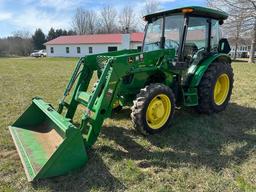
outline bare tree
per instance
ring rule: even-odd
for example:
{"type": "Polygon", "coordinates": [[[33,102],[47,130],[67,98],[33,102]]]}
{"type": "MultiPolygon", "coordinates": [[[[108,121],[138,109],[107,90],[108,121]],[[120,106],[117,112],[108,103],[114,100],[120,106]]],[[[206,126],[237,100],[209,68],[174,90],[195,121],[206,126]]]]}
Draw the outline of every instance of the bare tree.
{"type": "Polygon", "coordinates": [[[238,44],[241,42],[241,35],[243,31],[243,27],[244,19],[243,15],[235,15],[231,17],[230,18],[226,24],[225,22],[224,28],[225,34],[229,37],[233,39],[233,43],[235,46],[235,51],[233,59],[236,59],[237,55],[238,44]]]}
{"type": "Polygon", "coordinates": [[[33,43],[31,38],[22,38],[18,36],[12,36],[6,38],[0,39],[0,56],[9,56],[13,55],[24,56],[28,56],[31,52],[33,49],[33,43]]]}
{"type": "Polygon", "coordinates": [[[96,33],[97,29],[97,25],[98,21],[96,12],[93,10],[87,10],[84,12],[86,19],[86,33],[88,34],[92,34],[96,33]]]}
{"type": "Polygon", "coordinates": [[[150,14],[156,12],[160,10],[160,2],[156,0],[147,0],[143,8],[142,13],[144,15],[150,14]]]}
{"type": "Polygon", "coordinates": [[[138,14],[137,17],[138,25],[137,23],[137,27],[141,32],[144,28],[146,23],[142,18],[146,15],[160,11],[160,1],[156,0],[146,0],[141,10],[141,14],[138,14]]]}
{"type": "Polygon", "coordinates": [[[131,6],[128,6],[124,7],[121,11],[119,15],[119,23],[121,32],[125,33],[129,33],[131,31],[136,31],[136,29],[135,14],[132,7],[131,6]]]}
{"type": "Polygon", "coordinates": [[[250,52],[250,57],[248,62],[250,63],[254,63],[255,62],[254,57],[255,57],[256,43],[256,19],[255,19],[253,28],[252,33],[252,40],[250,52]]]}
{"type": "Polygon", "coordinates": [[[25,31],[19,30],[17,31],[16,31],[12,33],[14,37],[19,37],[24,39],[28,39],[32,37],[32,35],[29,31],[25,31]]]}
{"type": "Polygon", "coordinates": [[[98,23],[97,17],[98,19],[96,12],[93,10],[86,10],[82,8],[78,8],[73,18],[72,25],[73,23],[73,27],[76,33],[80,35],[88,34],[92,34],[96,33],[97,29],[97,21],[98,23]]]}
{"type": "Polygon", "coordinates": [[[8,44],[6,39],[0,39],[0,56],[3,56],[8,55],[8,51],[9,49],[8,44]]]}
{"type": "MultiPolygon", "coordinates": [[[[251,42],[250,57],[248,62],[253,63],[254,61],[254,55],[256,48],[256,0],[213,0],[211,1],[209,0],[209,5],[225,11],[229,13],[231,19],[233,18],[235,22],[233,22],[233,26],[237,26],[237,23],[240,23],[239,19],[244,19],[241,23],[241,31],[239,28],[241,35],[249,33],[251,33],[251,38],[250,36],[251,42]]],[[[233,29],[231,28],[233,27],[229,27],[230,32],[233,29]]],[[[231,25],[232,26],[232,21],[231,23],[230,21],[231,25]]]]}
{"type": "Polygon", "coordinates": [[[13,32],[13,37],[10,37],[9,40],[11,51],[14,55],[18,55],[27,56],[30,54],[34,47],[33,48],[32,36],[30,32],[28,31],[20,31],[22,30],[13,32]]]}
{"type": "Polygon", "coordinates": [[[99,32],[102,33],[112,33],[117,31],[117,27],[116,22],[117,13],[116,9],[113,6],[107,5],[103,7],[100,12],[101,29],[99,29],[99,32]]]}
{"type": "Polygon", "coordinates": [[[76,31],[77,34],[81,35],[86,34],[86,18],[84,13],[84,9],[82,8],[77,8],[75,15],[74,15],[72,23],[75,31],[76,31]]]}

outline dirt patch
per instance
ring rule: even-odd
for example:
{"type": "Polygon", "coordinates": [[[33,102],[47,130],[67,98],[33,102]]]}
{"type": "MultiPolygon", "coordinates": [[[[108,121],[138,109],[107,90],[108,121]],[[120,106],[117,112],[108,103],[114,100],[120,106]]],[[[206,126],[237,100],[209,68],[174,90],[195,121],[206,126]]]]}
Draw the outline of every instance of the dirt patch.
{"type": "Polygon", "coordinates": [[[36,137],[40,143],[41,145],[42,143],[43,148],[48,155],[50,157],[56,150],[61,143],[62,143],[63,139],[57,132],[53,126],[54,125],[48,125],[50,124],[46,122],[40,125],[41,126],[36,127],[36,130],[41,130],[41,133],[40,131],[34,132],[36,135],[36,137]]]}

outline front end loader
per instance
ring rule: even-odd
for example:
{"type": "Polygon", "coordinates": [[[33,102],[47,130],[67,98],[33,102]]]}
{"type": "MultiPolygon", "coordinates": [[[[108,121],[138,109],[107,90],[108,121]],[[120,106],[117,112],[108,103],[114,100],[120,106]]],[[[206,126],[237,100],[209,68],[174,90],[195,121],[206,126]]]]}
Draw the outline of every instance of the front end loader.
{"type": "Polygon", "coordinates": [[[85,165],[88,159],[87,152],[96,141],[105,119],[111,117],[112,111],[127,106],[131,107],[131,117],[134,127],[144,135],[157,133],[170,126],[176,106],[193,107],[199,112],[209,114],[223,111],[227,106],[231,95],[233,84],[233,74],[231,66],[231,60],[228,55],[230,48],[226,39],[221,39],[219,27],[228,16],[224,12],[202,7],[185,7],[152,14],[143,17],[147,22],[142,50],[124,50],[113,52],[91,55],[80,58],[75,68],[57,109],[39,97],[33,98],[32,103],[22,115],[9,128],[29,181],[66,174],[85,165]],[[79,105],[84,106],[80,126],[75,125],[72,120],[79,105]],[[95,73],[98,78],[93,88],[89,88],[91,80],[95,73]],[[72,92],[69,103],[65,100],[72,92]]]}

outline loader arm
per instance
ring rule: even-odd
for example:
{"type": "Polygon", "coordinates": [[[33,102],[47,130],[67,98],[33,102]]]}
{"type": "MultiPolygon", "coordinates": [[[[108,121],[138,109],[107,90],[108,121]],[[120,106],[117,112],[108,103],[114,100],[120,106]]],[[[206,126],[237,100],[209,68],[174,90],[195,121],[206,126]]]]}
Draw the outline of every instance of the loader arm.
{"type": "Polygon", "coordinates": [[[83,135],[85,146],[88,148],[92,146],[96,141],[101,129],[104,120],[110,116],[112,111],[112,107],[118,94],[122,78],[126,74],[131,70],[132,66],[127,63],[128,57],[124,55],[122,56],[114,56],[116,57],[108,56],[97,55],[95,56],[90,56],[86,57],[81,61],[83,66],[81,70],[77,69],[82,67],[81,66],[79,61],[77,65],[68,84],[67,88],[64,94],[64,98],[67,94],[67,90],[75,83],[74,81],[77,77],[77,82],[72,94],[72,98],[69,104],[62,100],[58,111],[61,113],[63,108],[66,107],[67,109],[65,116],[68,119],[73,119],[76,110],[78,105],[83,105],[85,109],[84,110],[81,122],[79,129],[83,135]],[[93,91],[88,90],[89,84],[94,72],[98,70],[98,68],[103,66],[103,70],[99,78],[96,86],[93,91]]]}

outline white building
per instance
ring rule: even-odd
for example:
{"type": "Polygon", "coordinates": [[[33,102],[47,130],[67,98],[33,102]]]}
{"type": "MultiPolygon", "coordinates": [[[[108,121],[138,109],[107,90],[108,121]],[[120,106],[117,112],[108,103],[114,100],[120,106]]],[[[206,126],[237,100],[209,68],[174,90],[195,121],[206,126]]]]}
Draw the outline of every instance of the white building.
{"type": "MultiPolygon", "coordinates": [[[[251,39],[247,38],[240,38],[239,40],[235,40],[235,38],[229,38],[229,41],[231,49],[230,53],[231,57],[233,57],[234,59],[235,53],[236,51],[236,57],[239,58],[248,58],[250,54],[251,44],[251,39]],[[237,49],[236,47],[236,43],[234,42],[237,42],[237,49]]],[[[256,55],[256,52],[255,53],[256,55]]]]}
{"type": "MultiPolygon", "coordinates": [[[[251,46],[249,45],[238,45],[237,47],[236,56],[239,58],[248,58],[250,54],[250,50],[251,46]]],[[[231,46],[231,50],[230,53],[231,57],[234,57],[235,53],[235,46],[231,46]]]]}
{"type": "Polygon", "coordinates": [[[144,33],[132,33],[130,34],[105,34],[83,35],[65,36],[61,36],[45,43],[48,58],[49,57],[81,57],[87,55],[113,51],[125,49],[140,49],[142,44],[144,33]]]}

